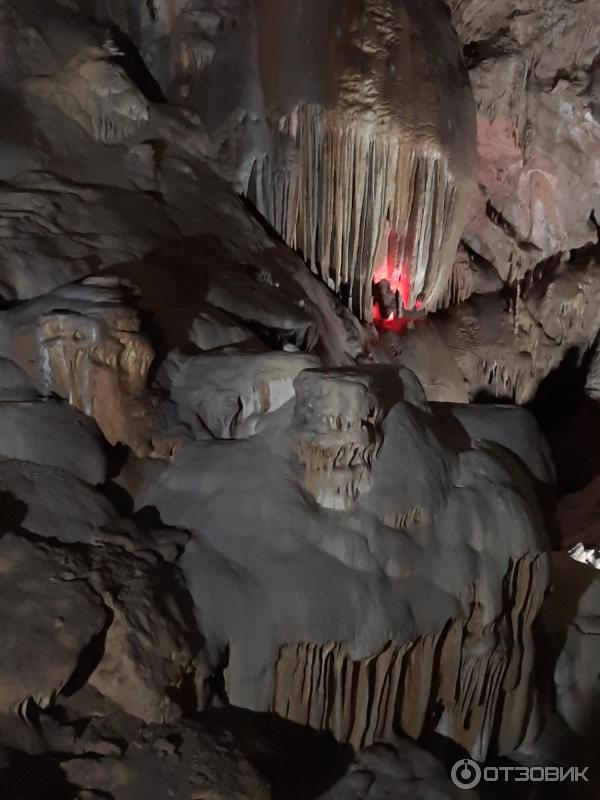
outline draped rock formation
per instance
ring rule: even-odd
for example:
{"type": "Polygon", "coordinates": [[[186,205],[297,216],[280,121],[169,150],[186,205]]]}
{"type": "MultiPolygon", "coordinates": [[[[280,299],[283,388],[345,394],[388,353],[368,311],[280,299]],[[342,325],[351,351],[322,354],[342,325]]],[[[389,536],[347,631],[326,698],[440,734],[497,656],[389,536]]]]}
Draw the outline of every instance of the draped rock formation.
{"type": "Polygon", "coordinates": [[[434,309],[452,295],[455,252],[466,220],[475,168],[475,120],[473,100],[447,10],[440,0],[370,0],[366,3],[313,0],[300,6],[292,0],[237,1],[223,5],[147,5],[130,2],[127,14],[107,2],[96,3],[95,15],[112,19],[129,32],[166,96],[198,111],[215,165],[244,193],[289,245],[300,250],[315,271],[363,318],[372,319],[371,280],[388,281],[407,309],[419,303],[434,309]]]}
{"type": "Polygon", "coordinates": [[[220,622],[203,628],[213,663],[223,669],[225,689],[230,703],[260,711],[272,710],[296,722],[326,730],[357,747],[403,732],[415,737],[438,730],[483,760],[489,751],[509,752],[535,737],[540,727],[533,668],[535,652],[531,628],[540,608],[548,580],[543,525],[529,477],[550,481],[551,473],[538,459],[539,434],[533,430],[528,444],[516,437],[525,412],[490,409],[470,420],[474,408],[430,405],[413,373],[390,366],[367,366],[341,370],[307,369],[294,381],[295,397],[270,414],[244,440],[209,440],[192,443],[170,467],[148,480],[138,494],[138,506],[155,506],[165,521],[194,531],[182,562],[200,619],[220,622]]]}
{"type": "Polygon", "coordinates": [[[449,622],[440,634],[422,637],[399,648],[388,645],[374,657],[357,661],[352,658],[347,647],[339,643],[286,645],[281,650],[276,669],[273,710],[298,723],[332,731],[338,740],[350,742],[357,750],[377,742],[392,739],[394,732],[404,732],[415,739],[434,730],[450,737],[478,759],[484,759],[489,749],[507,753],[534,741],[540,728],[539,707],[535,680],[532,624],[541,608],[544,592],[543,572],[537,557],[525,557],[512,566],[506,577],[506,611],[490,625],[481,625],[478,592],[475,587],[464,621],[449,622]]]}
{"type": "Polygon", "coordinates": [[[455,746],[483,761],[505,753],[515,763],[558,764],[545,739],[556,729],[589,737],[598,700],[598,571],[576,564],[583,583],[549,568],[551,542],[597,565],[600,425],[598,189],[600,72],[596,0],[25,0],[0,0],[0,638],[0,797],[136,800],[155,795],[182,800],[277,800],[458,797],[441,767],[417,747],[455,746]],[[538,404],[557,377],[566,397],[551,396],[556,435],[569,440],[577,460],[556,515],[553,484],[564,480],[529,410],[468,402],[487,394],[538,404]],[[583,402],[579,431],[563,426],[559,399],[583,402]],[[554,628],[536,624],[553,603],[561,613],[554,628]],[[478,109],[479,172],[476,165],[473,85],[478,109]],[[481,188],[473,213],[467,213],[473,183],[481,188]]]}
{"type": "Polygon", "coordinates": [[[136,454],[168,458],[180,442],[176,434],[171,435],[167,429],[168,425],[159,407],[159,399],[147,389],[148,372],[154,358],[154,351],[149,341],[140,331],[140,323],[136,310],[127,303],[131,288],[121,285],[117,278],[87,278],[80,284],[72,285],[8,311],[0,312],[0,347],[4,355],[19,364],[42,396],[58,395],[95,420],[109,443],[127,443],[136,454]]]}

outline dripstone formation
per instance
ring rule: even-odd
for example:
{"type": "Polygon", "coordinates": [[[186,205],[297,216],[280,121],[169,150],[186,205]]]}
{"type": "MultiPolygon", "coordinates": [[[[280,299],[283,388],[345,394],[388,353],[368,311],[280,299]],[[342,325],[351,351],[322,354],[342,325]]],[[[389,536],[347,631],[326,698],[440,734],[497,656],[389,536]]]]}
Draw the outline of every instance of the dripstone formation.
{"type": "MultiPolygon", "coordinates": [[[[589,765],[590,786],[561,785],[562,798],[594,798],[592,753],[599,719],[598,425],[598,71],[600,40],[593,0],[549,3],[418,0],[281,1],[0,0],[0,601],[0,797],[12,800],[359,800],[464,798],[448,775],[459,756],[485,763],[589,765]]],[[[514,797],[533,798],[531,786],[519,785],[514,797]]]]}

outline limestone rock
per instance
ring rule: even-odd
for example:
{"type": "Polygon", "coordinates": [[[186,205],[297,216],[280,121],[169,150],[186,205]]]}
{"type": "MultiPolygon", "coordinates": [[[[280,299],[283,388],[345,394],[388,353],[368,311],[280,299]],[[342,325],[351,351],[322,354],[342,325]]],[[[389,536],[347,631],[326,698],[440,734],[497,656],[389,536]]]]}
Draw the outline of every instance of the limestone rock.
{"type": "Polygon", "coordinates": [[[513,586],[505,620],[497,620],[494,627],[482,626],[478,616],[479,596],[475,593],[470,617],[461,625],[454,624],[439,636],[423,637],[400,648],[387,647],[372,658],[359,661],[353,660],[344,646],[332,642],[320,647],[304,644],[288,645],[282,648],[276,669],[274,711],[299,723],[331,730],[339,741],[349,741],[356,749],[393,738],[395,725],[417,740],[428,727],[427,708],[430,702],[443,709],[436,730],[456,740],[477,758],[483,758],[493,742],[503,752],[510,752],[516,745],[515,733],[531,725],[530,741],[540,721],[533,716],[528,718],[526,685],[522,683],[524,674],[533,675],[533,640],[528,605],[539,610],[542,602],[540,564],[526,560],[518,564],[505,581],[513,586]],[[515,641],[524,620],[527,640],[511,652],[504,652],[494,640],[515,641]],[[463,703],[468,696],[475,698],[466,710],[463,703]],[[493,732],[495,723],[501,728],[493,732]]]}
{"type": "MultiPolygon", "coordinates": [[[[127,739],[116,739],[126,742],[121,751],[102,753],[95,744],[90,753],[81,758],[72,758],[62,764],[68,780],[80,789],[76,797],[82,800],[108,793],[115,800],[138,800],[142,797],[151,798],[169,797],[178,800],[192,800],[201,797],[213,800],[269,800],[271,794],[265,782],[231,742],[222,737],[222,742],[210,736],[198,725],[150,725],[138,730],[132,729],[127,739]]],[[[108,746],[115,735],[108,725],[91,724],[93,729],[86,732],[89,737],[94,734],[108,746]]]]}
{"type": "Polygon", "coordinates": [[[440,419],[440,425],[451,427],[451,419],[456,419],[464,429],[472,440],[493,443],[500,446],[517,457],[528,473],[542,486],[552,487],[555,481],[555,467],[549,447],[533,414],[528,410],[507,405],[470,405],[454,403],[431,403],[434,416],[440,419]]]}
{"type": "Polygon", "coordinates": [[[78,477],[49,465],[39,465],[17,460],[0,460],[0,485],[4,506],[3,530],[14,530],[21,528],[43,537],[67,543],[81,542],[91,544],[101,541],[106,537],[103,530],[115,521],[116,512],[111,502],[103,495],[78,477]]]}
{"type": "Polygon", "coordinates": [[[600,569],[600,549],[587,547],[580,542],[574,546],[569,550],[569,554],[574,560],[584,564],[588,564],[596,569],[600,569]]]}
{"type": "Polygon", "coordinates": [[[32,383],[23,370],[8,359],[2,358],[0,361],[0,402],[25,401],[33,400],[37,398],[38,394],[32,383]]]}
{"type": "MultiPolygon", "coordinates": [[[[141,489],[137,506],[156,506],[165,522],[194,532],[181,562],[200,618],[219,622],[203,629],[211,657],[227,661],[226,690],[231,703],[263,712],[270,709],[301,723],[332,730],[341,740],[361,744],[389,734],[394,725],[416,737],[433,727],[483,759],[491,746],[506,753],[535,736],[541,722],[536,701],[527,700],[534,688],[534,645],[531,630],[547,587],[546,541],[533,487],[528,485],[527,466],[494,444],[494,426],[490,422],[490,441],[485,442],[483,417],[478,420],[478,442],[465,431],[456,438],[456,421],[445,430],[434,416],[414,375],[391,366],[372,370],[306,371],[297,378],[297,415],[291,402],[266,417],[260,432],[245,441],[199,441],[185,449],[171,466],[141,489]],[[306,489],[305,470],[297,460],[298,445],[309,434],[344,450],[349,436],[355,449],[377,445],[369,480],[354,496],[350,514],[342,507],[322,507],[306,489]],[[353,669],[357,673],[352,694],[345,685],[353,669]],[[439,699],[441,710],[434,720],[427,712],[439,699]],[[363,441],[371,419],[373,440],[363,441]],[[215,606],[216,598],[226,596],[229,604],[215,606]],[[261,621],[249,627],[248,618],[261,621]]],[[[335,494],[337,477],[324,461],[320,481],[335,494]]]]}
{"type": "Polygon", "coordinates": [[[275,411],[294,397],[294,379],[303,370],[320,365],[318,358],[300,353],[270,352],[263,354],[218,355],[211,354],[188,357],[176,354],[171,354],[164,367],[164,377],[161,382],[169,389],[170,395],[176,404],[180,419],[189,424],[192,429],[205,428],[217,439],[244,438],[252,435],[264,415],[275,411]]]}
{"type": "Polygon", "coordinates": [[[0,661],[0,697],[1,713],[19,713],[26,716],[29,702],[43,709],[52,704],[57,694],[72,681],[80,680],[78,671],[86,669],[81,662],[82,653],[93,646],[103,633],[108,621],[107,611],[101,599],[86,582],[80,580],[66,569],[63,560],[47,546],[32,543],[21,537],[8,533],[0,538],[0,593],[3,612],[0,624],[3,644],[3,655],[0,661]]]}
{"type": "Polygon", "coordinates": [[[263,349],[261,342],[243,323],[228,313],[217,308],[208,307],[204,310],[199,309],[193,321],[190,334],[190,339],[200,350],[207,351],[220,350],[224,348],[233,348],[263,349]]]}
{"type": "Polygon", "coordinates": [[[68,472],[93,485],[105,482],[107,471],[107,453],[99,431],[92,421],[67,404],[48,399],[38,400],[26,402],[0,402],[0,456],[5,459],[30,462],[35,464],[49,466],[68,472]]]}
{"type": "Polygon", "coordinates": [[[21,536],[6,533],[1,540],[3,572],[2,591],[6,609],[4,638],[13,654],[6,663],[7,674],[2,676],[3,708],[5,712],[27,703],[30,697],[41,708],[52,705],[57,694],[68,684],[69,692],[87,683],[132,715],[145,721],[160,722],[179,718],[186,692],[196,693],[202,703],[203,681],[210,675],[203,662],[203,640],[192,614],[191,602],[175,566],[148,552],[136,554],[105,543],[100,546],[76,549],[31,543],[21,536]],[[22,636],[27,619],[36,619],[32,635],[22,636]],[[15,665],[30,663],[20,671],[15,665]]]}
{"type": "Polygon", "coordinates": [[[198,673],[198,692],[202,691],[203,666],[201,654],[203,639],[194,621],[187,593],[175,569],[170,564],[163,564],[155,557],[138,557],[118,551],[105,551],[101,553],[91,552],[92,567],[88,580],[102,598],[110,614],[110,624],[105,634],[103,655],[88,682],[130,714],[149,722],[171,721],[181,716],[181,700],[188,685],[193,686],[198,673]]]}
{"type": "MultiPolygon", "coordinates": [[[[244,758],[253,758],[284,798],[285,737],[325,743],[330,776],[360,751],[329,797],[455,796],[436,765],[397,736],[443,740],[484,761],[488,756],[530,752],[545,723],[539,666],[555,674],[559,711],[574,729],[590,736],[589,714],[597,703],[597,572],[554,572],[555,593],[544,603],[549,585],[547,520],[555,473],[545,442],[528,411],[468,404],[473,399],[528,403],[550,373],[572,358],[579,368],[598,337],[598,21],[594,0],[0,0],[0,796],[29,794],[35,775],[51,797],[269,797],[265,783],[244,758]],[[551,652],[535,636],[540,609],[550,615],[551,652]],[[225,731],[245,729],[244,757],[225,731]],[[473,89],[478,111],[478,174],[473,89]]],[[[595,484],[558,506],[563,544],[595,552],[595,484]]],[[[586,413],[596,413],[596,359],[587,375],[586,413]]],[[[315,779],[306,794],[316,798],[329,784],[315,779]]],[[[593,457],[577,490],[596,477],[593,457]]]]}
{"type": "Polygon", "coordinates": [[[597,669],[600,659],[600,578],[597,571],[591,566],[577,563],[564,553],[555,553],[553,557],[553,592],[543,613],[543,621],[558,655],[554,675],[556,687],[558,712],[573,730],[583,736],[596,736],[598,731],[598,711],[600,707],[600,676],[597,669]]]}
{"type": "Polygon", "coordinates": [[[422,379],[432,400],[455,400],[466,388],[468,398],[472,400],[484,396],[524,404],[533,399],[543,380],[571,354],[579,360],[594,342],[600,322],[597,299],[600,288],[600,274],[596,257],[591,255],[575,265],[562,261],[553,269],[548,268],[541,278],[509,301],[499,294],[474,295],[468,300],[427,319],[427,326],[408,329],[399,342],[397,333],[383,330],[383,338],[398,350],[401,361],[411,366],[422,379]],[[435,355],[422,355],[428,347],[435,347],[435,355]]]}
{"type": "Polygon", "coordinates": [[[431,755],[405,740],[398,740],[394,746],[385,747],[376,745],[360,752],[345,776],[319,798],[319,800],[383,800],[391,797],[399,799],[408,798],[419,800],[458,800],[462,797],[475,800],[477,794],[458,789],[451,784],[442,765],[431,755]]]}
{"type": "Polygon", "coordinates": [[[370,0],[364,8],[355,1],[342,10],[335,2],[310,2],[299,15],[295,3],[263,1],[255,8],[236,1],[223,8],[156,8],[154,12],[132,5],[125,18],[109,2],[99,4],[104,14],[126,27],[168,98],[199,111],[209,139],[212,159],[223,175],[242,191],[291,246],[300,249],[315,271],[363,317],[372,318],[371,281],[377,268],[393,276],[397,289],[402,283],[404,304],[412,308],[419,298],[433,308],[447,293],[460,232],[467,215],[471,181],[474,177],[475,133],[473,101],[447,11],[439,1],[370,0]],[[439,57],[429,59],[432,46],[439,57]]]}
{"type": "Polygon", "coordinates": [[[176,436],[169,437],[168,431],[160,431],[158,400],[147,389],[147,375],[155,354],[149,341],[140,331],[140,323],[135,309],[126,304],[126,290],[116,279],[88,278],[81,284],[72,285],[8,311],[0,319],[3,352],[26,370],[42,395],[58,394],[96,421],[106,438],[111,444],[126,443],[138,454],[168,457],[178,442],[176,436]]]}
{"type": "MultiPolygon", "coordinates": [[[[383,440],[382,422],[387,411],[400,396],[389,391],[389,369],[364,369],[342,371],[306,370],[297,377],[295,383],[295,420],[300,430],[299,437],[294,449],[305,471],[304,486],[322,507],[348,511],[361,494],[369,491],[373,463],[377,457],[383,440]]],[[[424,404],[424,397],[419,396],[419,391],[411,393],[411,373],[403,372],[409,396],[414,402],[424,404]]],[[[402,392],[398,381],[397,392],[402,392]]]]}
{"type": "MultiPolygon", "coordinates": [[[[115,4],[103,14],[100,3],[77,14],[77,5],[45,0],[42,13],[34,0],[17,3],[5,0],[0,19],[0,34],[6,62],[0,101],[10,112],[1,116],[0,135],[5,156],[0,161],[0,215],[5,235],[0,243],[0,296],[10,302],[42,296],[68,284],[113,268],[116,274],[130,277],[143,290],[139,308],[146,316],[151,308],[155,334],[167,331],[170,347],[189,345],[194,321],[203,307],[230,315],[261,339],[258,351],[276,340],[307,350],[318,346],[332,363],[348,363],[363,350],[369,336],[319,280],[306,270],[301,259],[271,236],[213,168],[215,152],[196,113],[164,102],[158,86],[123,34],[106,24],[115,4]],[[100,14],[100,25],[92,22],[93,10],[100,14]]],[[[157,334],[153,344],[161,360],[163,343],[157,334]]],[[[141,11],[132,8],[124,27],[141,11]]]]}
{"type": "Polygon", "coordinates": [[[527,2],[486,3],[479,0],[452,0],[453,20],[465,48],[478,109],[478,131],[480,162],[480,183],[483,187],[482,210],[465,237],[472,249],[491,262],[510,280],[522,276],[549,257],[596,241],[597,234],[591,215],[597,211],[598,177],[585,166],[599,157],[600,123],[592,110],[593,71],[597,54],[598,22],[594,0],[578,3],[576,9],[566,0],[534,6],[527,2]]]}

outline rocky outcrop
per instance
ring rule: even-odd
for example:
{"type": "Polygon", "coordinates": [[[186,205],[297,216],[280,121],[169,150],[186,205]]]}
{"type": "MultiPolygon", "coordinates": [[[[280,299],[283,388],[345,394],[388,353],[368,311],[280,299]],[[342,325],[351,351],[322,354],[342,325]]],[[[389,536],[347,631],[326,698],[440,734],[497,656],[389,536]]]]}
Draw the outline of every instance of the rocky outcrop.
{"type": "MultiPolygon", "coordinates": [[[[596,24],[592,3],[452,1],[450,14],[440,0],[290,1],[160,3],[44,0],[2,0],[0,9],[0,396],[0,589],[5,657],[0,662],[0,796],[130,800],[147,795],[267,800],[305,800],[309,797],[455,796],[436,765],[399,736],[440,743],[481,760],[500,754],[521,760],[545,725],[544,665],[552,675],[559,711],[574,731],[587,735],[597,691],[596,571],[549,573],[547,525],[556,473],[534,418],[522,408],[468,405],[483,396],[526,404],[566,357],[579,365],[598,335],[596,24]],[[537,621],[555,602],[562,613],[546,629],[550,652],[537,621]],[[479,113],[479,175],[475,174],[474,90],[479,113]],[[321,776],[307,754],[313,744],[327,765],[321,776]],[[290,753],[307,762],[288,775],[290,753]],[[470,221],[467,200],[478,184],[470,221]]],[[[558,506],[563,544],[594,552],[595,482],[558,506]]],[[[596,412],[596,358],[580,383],[589,420],[596,412]]],[[[594,458],[581,455],[587,471],[575,490],[594,480],[594,458]]]]}
{"type": "Polygon", "coordinates": [[[393,738],[394,730],[401,730],[416,740],[434,729],[449,736],[481,761],[492,746],[503,752],[510,752],[534,740],[540,728],[539,710],[529,706],[534,680],[533,636],[531,626],[542,604],[544,580],[541,565],[534,560],[524,558],[506,578],[507,593],[505,617],[485,627],[478,619],[480,600],[476,591],[463,623],[449,623],[441,634],[423,637],[400,648],[389,646],[372,658],[359,661],[353,660],[347,647],[332,642],[321,646],[307,644],[285,645],[277,662],[273,708],[276,712],[301,724],[330,729],[339,740],[350,742],[356,749],[393,738]]]}
{"type": "Polygon", "coordinates": [[[454,267],[453,288],[444,301],[448,311],[430,316],[424,324],[398,326],[383,315],[379,322],[386,347],[420,375],[432,400],[476,399],[483,395],[524,403],[531,402],[543,381],[566,360],[581,359],[595,341],[600,324],[597,311],[599,265],[598,238],[598,175],[594,166],[600,154],[600,128],[595,93],[598,52],[598,24],[594,2],[569,3],[486,2],[482,0],[450,0],[452,18],[462,45],[477,106],[479,193],[462,236],[462,245],[454,267]]]}
{"type": "Polygon", "coordinates": [[[425,751],[419,749],[406,740],[398,740],[393,747],[375,746],[361,752],[344,777],[339,780],[331,789],[321,796],[319,800],[380,800],[390,797],[420,800],[449,800],[467,797],[471,800],[476,800],[477,795],[472,791],[465,795],[465,790],[455,788],[448,779],[442,764],[425,751]]]}
{"type": "Polygon", "coordinates": [[[382,421],[387,411],[376,380],[382,373],[350,370],[344,371],[307,370],[300,374],[295,381],[295,418],[300,431],[295,448],[298,459],[304,470],[304,487],[321,507],[349,511],[361,494],[370,490],[372,467],[383,442],[382,421]]]}
{"type": "Polygon", "coordinates": [[[48,398],[42,399],[38,397],[34,400],[12,400],[8,402],[0,399],[0,456],[4,459],[51,467],[67,472],[92,485],[101,484],[106,480],[108,469],[108,454],[101,433],[91,420],[67,404],[48,398]],[[86,455],[85,461],[80,457],[83,451],[86,455]]]}
{"type": "Polygon", "coordinates": [[[580,564],[573,560],[565,553],[554,553],[553,558],[553,591],[544,609],[542,620],[555,654],[554,679],[556,690],[558,712],[568,725],[581,736],[596,738],[598,731],[598,711],[600,707],[600,677],[598,673],[598,665],[600,657],[600,579],[598,573],[592,566],[580,564]]]}
{"type": "Polygon", "coordinates": [[[298,248],[317,273],[364,319],[372,316],[371,280],[389,280],[409,309],[419,301],[434,309],[450,291],[452,266],[467,213],[475,171],[475,125],[473,101],[446,8],[438,1],[371,0],[364,6],[354,1],[342,9],[334,2],[311,2],[299,14],[294,2],[230,3],[225,7],[156,7],[154,11],[132,2],[126,15],[105,2],[97,4],[96,16],[113,19],[128,32],[167,98],[197,110],[207,136],[211,160],[228,180],[251,199],[259,211],[293,248],[298,248]],[[434,60],[428,58],[432,46],[439,56],[434,60]]]}
{"type": "Polygon", "coordinates": [[[2,618],[2,638],[7,647],[0,669],[0,714],[18,713],[27,718],[29,705],[45,709],[54,703],[56,695],[77,677],[81,654],[103,634],[107,623],[107,614],[101,599],[90,586],[77,580],[74,573],[70,574],[59,554],[47,547],[34,544],[7,532],[0,540],[1,590],[3,607],[12,611],[2,618]]]}
{"type": "Polygon", "coordinates": [[[188,424],[198,435],[203,428],[216,438],[246,438],[254,433],[264,415],[272,413],[294,397],[294,380],[301,371],[320,365],[319,358],[301,353],[269,352],[264,354],[240,353],[198,355],[190,357],[174,354],[165,362],[162,382],[169,390],[170,395],[176,404],[179,418],[188,424]]]}
{"type": "Polygon", "coordinates": [[[340,739],[360,746],[401,730],[415,737],[437,729],[482,759],[491,747],[507,753],[534,735],[540,723],[534,698],[534,648],[531,630],[547,585],[543,527],[525,470],[505,449],[495,449],[493,426],[489,425],[490,441],[473,441],[457,417],[436,420],[413,374],[390,367],[337,371],[307,370],[296,378],[296,399],[266,417],[260,431],[244,441],[200,441],[188,447],[170,468],[148,481],[138,494],[138,506],[155,506],[165,521],[195,532],[181,561],[201,619],[221,619],[218,627],[204,633],[215,664],[226,663],[225,686],[230,703],[258,710],[273,710],[297,722],[332,731],[340,739]],[[239,609],[249,609],[257,624],[250,627],[239,609]],[[229,597],[228,608],[216,607],[216,597],[229,597]],[[420,601],[425,591],[430,599],[425,609],[420,601]]]}
{"type": "Polygon", "coordinates": [[[71,693],[87,683],[137,718],[152,722],[171,720],[181,715],[180,703],[188,682],[193,686],[198,674],[198,690],[202,691],[204,673],[201,655],[203,640],[190,614],[190,608],[176,570],[149,553],[134,554],[115,545],[129,542],[129,550],[134,548],[126,530],[119,532],[98,535],[96,547],[75,548],[31,541],[22,534],[7,533],[1,538],[4,604],[15,603],[17,610],[5,619],[5,640],[11,642],[11,658],[6,662],[1,681],[4,713],[19,709],[26,715],[28,703],[39,709],[51,708],[60,692],[71,693]],[[37,622],[28,637],[19,634],[33,617],[37,622]]]}
{"type": "Polygon", "coordinates": [[[80,788],[78,800],[109,794],[115,800],[138,800],[143,797],[168,797],[180,800],[204,797],[214,800],[270,800],[271,794],[266,783],[225,736],[216,740],[199,726],[149,725],[138,731],[130,724],[114,731],[95,720],[86,729],[86,738],[90,751],[65,761],[62,765],[69,783],[80,788]],[[113,737],[126,742],[124,746],[115,746],[113,737]]]}
{"type": "Polygon", "coordinates": [[[594,97],[599,25],[594,0],[578,3],[575,11],[571,2],[545,2],[536,7],[526,2],[485,3],[480,0],[451,0],[452,18],[462,42],[478,108],[478,137],[482,193],[479,213],[463,238],[471,252],[494,265],[505,281],[515,284],[549,259],[598,241],[594,220],[597,215],[598,177],[595,170],[587,167],[600,156],[600,127],[594,97]]]}
{"type": "Polygon", "coordinates": [[[25,371],[41,396],[58,395],[95,420],[110,444],[127,443],[139,456],[169,457],[179,442],[175,433],[170,438],[167,430],[162,431],[158,399],[147,390],[148,372],[154,358],[154,352],[147,338],[141,333],[138,314],[126,301],[126,292],[115,278],[87,278],[83,283],[69,286],[0,314],[0,335],[2,352],[25,371]]]}

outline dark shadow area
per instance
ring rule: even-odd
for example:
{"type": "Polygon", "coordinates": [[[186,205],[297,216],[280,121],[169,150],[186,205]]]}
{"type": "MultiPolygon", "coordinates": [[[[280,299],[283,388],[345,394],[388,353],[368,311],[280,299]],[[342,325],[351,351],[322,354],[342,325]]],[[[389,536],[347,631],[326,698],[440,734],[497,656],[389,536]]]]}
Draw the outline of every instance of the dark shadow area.
{"type": "Polygon", "coordinates": [[[28,509],[26,504],[21,500],[15,497],[11,492],[2,490],[0,493],[0,506],[2,513],[0,524],[0,536],[8,531],[19,532],[27,516],[28,509]]]}
{"type": "MultiPolygon", "coordinates": [[[[152,575],[152,587],[154,604],[164,618],[176,629],[179,620],[183,621],[185,628],[186,640],[194,657],[206,646],[206,640],[199,628],[192,597],[185,584],[185,578],[173,564],[166,562],[159,561],[152,575]],[[173,614],[172,603],[176,606],[177,614],[173,614]]],[[[192,715],[196,713],[199,705],[193,671],[190,671],[178,686],[168,693],[179,704],[183,711],[184,715],[192,715]]]]}
{"type": "MultiPolygon", "coordinates": [[[[308,260],[303,251],[299,248],[293,248],[288,244],[280,233],[258,209],[256,205],[257,200],[255,194],[256,181],[251,179],[249,185],[249,194],[239,196],[244,206],[248,212],[264,229],[273,240],[292,252],[301,260],[308,272],[315,274],[309,265],[308,260]]],[[[343,283],[340,285],[337,293],[330,288],[325,281],[321,282],[326,291],[338,300],[345,306],[348,306],[350,297],[350,283],[343,283]]]]}
{"type": "MultiPolygon", "coordinates": [[[[548,442],[557,473],[557,493],[561,495],[581,490],[600,472],[600,403],[585,394],[586,379],[593,349],[583,352],[574,346],[567,352],[558,368],[554,370],[542,381],[534,398],[526,407],[536,418],[540,427],[548,442]]],[[[483,389],[474,398],[473,403],[481,405],[516,405],[512,396],[501,397],[483,389]]]]}
{"type": "Polygon", "coordinates": [[[529,405],[529,409],[534,413],[544,430],[550,432],[563,426],[566,420],[572,417],[580,409],[584,396],[585,383],[590,359],[590,353],[583,356],[577,348],[573,347],[567,351],[559,367],[551,372],[541,383],[534,399],[529,405]]]}
{"type": "Polygon", "coordinates": [[[126,464],[131,452],[129,448],[123,444],[119,443],[114,446],[107,446],[108,450],[107,477],[106,482],[97,488],[113,503],[113,504],[121,516],[132,516],[134,512],[134,500],[124,488],[113,481],[118,477],[126,464]]]}
{"type": "Polygon", "coordinates": [[[126,490],[111,480],[99,487],[103,495],[110,500],[120,515],[125,516],[131,516],[134,511],[134,500],[126,490]]]}
{"type": "Polygon", "coordinates": [[[161,518],[158,509],[154,506],[144,506],[135,513],[134,518],[137,523],[141,528],[150,530],[158,528],[166,527],[161,518]]]}
{"type": "MultiPolygon", "coordinates": [[[[584,740],[571,731],[554,714],[542,739],[551,739],[543,745],[544,756],[540,755],[535,744],[531,753],[527,755],[516,754],[511,757],[491,756],[481,767],[501,768],[536,767],[589,768],[587,773],[588,781],[540,782],[515,781],[514,777],[508,781],[487,782],[482,780],[474,790],[480,800],[598,800],[600,789],[593,740],[584,740]]],[[[470,758],[469,754],[453,742],[440,734],[435,734],[419,742],[443,763],[449,774],[456,761],[470,758]]]]}
{"type": "Polygon", "coordinates": [[[473,403],[480,405],[509,405],[516,406],[515,401],[513,397],[508,395],[499,395],[487,390],[480,390],[473,398],[473,403]]]}
{"type": "Polygon", "coordinates": [[[61,769],[57,758],[49,755],[30,756],[8,748],[4,752],[9,761],[9,767],[0,770],[0,799],[5,800],[75,800],[78,794],[78,789],[67,782],[66,777],[61,769]]]}
{"type": "Polygon", "coordinates": [[[270,782],[272,789],[272,800],[314,800],[341,778],[353,760],[354,754],[351,746],[338,743],[331,734],[320,732],[281,718],[273,714],[263,714],[232,707],[203,712],[199,717],[202,723],[217,736],[228,730],[234,733],[236,740],[244,755],[270,782]]]}
{"type": "Polygon", "coordinates": [[[472,441],[470,436],[465,428],[457,418],[453,412],[453,404],[438,402],[431,402],[430,407],[433,416],[432,427],[438,439],[445,445],[455,452],[460,453],[471,449],[472,441]]]}
{"type": "MultiPolygon", "coordinates": [[[[240,200],[248,212],[267,232],[272,239],[286,247],[287,244],[282,236],[259,210],[256,205],[257,199],[254,191],[256,184],[255,180],[250,179],[247,195],[239,195],[240,200]]],[[[304,257],[301,251],[297,250],[295,251],[303,261],[304,257]]]]}
{"type": "Polygon", "coordinates": [[[90,640],[80,653],[78,659],[76,667],[70,678],[61,691],[65,697],[69,697],[84,686],[101,661],[104,656],[106,644],[106,635],[114,619],[114,613],[109,607],[105,605],[106,621],[102,630],[90,640]]]}
{"type": "Polygon", "coordinates": [[[571,348],[557,369],[550,373],[541,384],[535,397],[528,407],[536,417],[548,441],[557,471],[557,487],[560,495],[583,489],[600,471],[600,403],[585,395],[585,384],[591,356],[591,350],[582,355],[578,348],[571,348]]]}
{"type": "Polygon", "coordinates": [[[166,99],[159,84],[149,70],[134,44],[124,32],[114,25],[109,25],[112,40],[122,54],[114,57],[111,60],[122,68],[132,82],[150,102],[159,103],[165,103],[166,99]]]}

